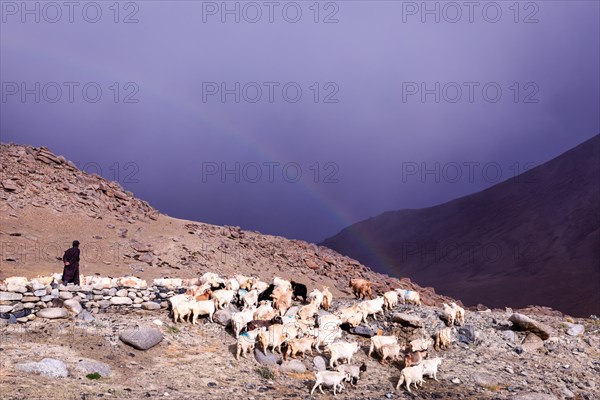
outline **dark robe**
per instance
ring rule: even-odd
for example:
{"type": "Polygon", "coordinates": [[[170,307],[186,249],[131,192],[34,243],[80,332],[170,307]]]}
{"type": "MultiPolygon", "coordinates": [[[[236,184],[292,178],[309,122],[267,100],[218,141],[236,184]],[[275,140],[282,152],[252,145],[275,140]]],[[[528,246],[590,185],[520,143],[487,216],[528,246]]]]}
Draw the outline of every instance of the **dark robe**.
{"type": "Polygon", "coordinates": [[[65,251],[63,258],[63,262],[69,262],[69,265],[65,265],[64,267],[62,280],[65,285],[70,282],[72,282],[78,286],[80,282],[79,273],[79,269],[80,251],[78,247],[72,247],[65,251]]]}

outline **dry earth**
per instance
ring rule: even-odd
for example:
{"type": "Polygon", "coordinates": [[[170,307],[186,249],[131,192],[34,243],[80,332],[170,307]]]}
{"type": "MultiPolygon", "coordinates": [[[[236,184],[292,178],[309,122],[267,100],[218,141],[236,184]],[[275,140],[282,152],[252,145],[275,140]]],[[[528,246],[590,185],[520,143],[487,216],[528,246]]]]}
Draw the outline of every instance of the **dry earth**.
{"type": "MultiPolygon", "coordinates": [[[[253,356],[237,361],[234,356],[235,339],[231,331],[217,324],[173,324],[165,311],[140,311],[126,313],[109,312],[96,315],[96,321],[87,323],[77,319],[57,322],[38,319],[25,325],[3,325],[2,331],[0,383],[4,399],[23,399],[159,398],[214,399],[232,395],[244,398],[308,398],[314,379],[311,355],[304,360],[308,372],[301,374],[286,374],[275,367],[278,376],[271,380],[263,379],[256,370],[259,365],[253,356]],[[119,341],[118,336],[123,329],[139,326],[155,326],[153,321],[159,319],[163,324],[160,328],[166,337],[160,344],[147,351],[138,351],[119,341]],[[52,379],[15,370],[14,364],[47,357],[65,361],[71,373],[71,377],[52,379]],[[105,362],[112,370],[112,375],[96,380],[89,380],[75,368],[79,361],[86,358],[105,362]]],[[[399,363],[383,365],[374,357],[367,358],[369,339],[347,333],[345,339],[359,341],[361,349],[355,358],[354,363],[367,362],[368,371],[355,388],[348,386],[338,398],[355,399],[375,399],[388,398],[543,399],[566,398],[595,399],[600,395],[598,377],[600,370],[600,325],[597,320],[574,321],[585,324],[586,331],[583,336],[571,337],[566,334],[559,317],[536,314],[536,319],[548,324],[557,330],[558,336],[545,342],[540,349],[519,354],[515,349],[525,336],[525,332],[513,332],[507,319],[511,312],[467,312],[467,323],[475,326],[478,338],[477,344],[455,343],[450,350],[432,351],[431,357],[440,355],[445,358],[438,376],[439,383],[429,379],[412,396],[403,389],[394,392],[400,369],[399,363]]],[[[428,332],[441,325],[435,309],[428,307],[417,308],[401,305],[396,309],[422,317],[428,332]]],[[[407,340],[417,332],[394,323],[378,321],[372,324],[407,340]]],[[[314,398],[331,398],[331,391],[326,391],[326,395],[315,394],[314,398]]]]}

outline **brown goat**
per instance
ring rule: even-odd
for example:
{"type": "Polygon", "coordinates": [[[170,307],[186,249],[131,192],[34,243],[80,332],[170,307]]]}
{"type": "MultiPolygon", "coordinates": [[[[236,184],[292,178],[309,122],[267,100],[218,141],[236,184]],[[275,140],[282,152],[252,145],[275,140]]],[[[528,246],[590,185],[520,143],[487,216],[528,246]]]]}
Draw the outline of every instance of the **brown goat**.
{"type": "Polygon", "coordinates": [[[360,299],[365,299],[368,295],[369,299],[373,299],[371,287],[372,283],[370,281],[363,279],[357,278],[351,280],[349,285],[352,289],[354,296],[360,299]]]}

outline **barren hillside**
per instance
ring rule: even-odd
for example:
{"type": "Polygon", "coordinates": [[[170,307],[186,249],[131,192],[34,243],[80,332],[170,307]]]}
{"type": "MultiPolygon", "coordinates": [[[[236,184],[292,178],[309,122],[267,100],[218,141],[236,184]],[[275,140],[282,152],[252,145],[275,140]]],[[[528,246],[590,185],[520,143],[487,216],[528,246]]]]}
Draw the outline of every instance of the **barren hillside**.
{"type": "MultiPolygon", "coordinates": [[[[0,239],[2,243],[0,278],[11,276],[33,277],[39,274],[62,271],[61,256],[75,238],[80,241],[82,252],[81,273],[85,275],[122,276],[129,274],[147,279],[162,277],[194,277],[208,271],[228,276],[235,273],[252,274],[269,279],[274,275],[294,279],[311,287],[329,285],[339,294],[348,293],[348,282],[351,277],[368,277],[380,291],[389,286],[399,287],[399,280],[374,272],[358,262],[329,249],[305,242],[241,230],[237,227],[222,227],[174,218],[160,213],[144,201],[136,198],[117,183],[79,170],[70,162],[46,149],[2,143],[0,150],[2,171],[0,198],[0,239]]],[[[405,278],[401,285],[421,291],[426,303],[439,302],[442,298],[431,288],[418,288],[405,278]]]]}

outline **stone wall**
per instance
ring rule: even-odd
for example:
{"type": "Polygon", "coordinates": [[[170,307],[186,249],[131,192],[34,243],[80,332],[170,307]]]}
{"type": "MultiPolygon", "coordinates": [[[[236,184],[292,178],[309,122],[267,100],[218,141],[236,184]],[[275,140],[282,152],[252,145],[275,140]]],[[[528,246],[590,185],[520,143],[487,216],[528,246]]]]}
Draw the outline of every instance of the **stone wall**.
{"type": "Polygon", "coordinates": [[[0,318],[15,322],[25,323],[39,317],[44,318],[59,318],[81,313],[84,309],[93,314],[117,308],[124,308],[152,310],[164,309],[168,308],[168,298],[178,293],[185,291],[186,287],[182,286],[166,285],[147,285],[142,281],[143,285],[127,286],[119,285],[120,279],[112,278],[110,284],[78,285],[70,284],[66,286],[55,280],[48,284],[43,284],[34,280],[20,283],[6,283],[0,284],[0,318]]]}

